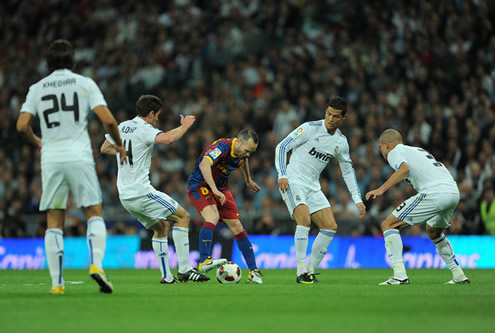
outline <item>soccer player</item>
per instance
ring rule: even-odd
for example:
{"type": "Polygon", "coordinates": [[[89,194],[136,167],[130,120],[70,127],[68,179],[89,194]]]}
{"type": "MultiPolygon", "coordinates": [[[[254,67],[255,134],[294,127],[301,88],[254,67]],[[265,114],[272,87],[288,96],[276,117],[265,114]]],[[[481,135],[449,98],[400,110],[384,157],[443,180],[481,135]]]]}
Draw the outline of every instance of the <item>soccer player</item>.
{"type": "Polygon", "coordinates": [[[106,243],[106,228],[102,215],[102,198],[97,176],[90,140],[87,130],[87,117],[91,109],[102,122],[105,129],[116,143],[115,149],[121,153],[121,162],[126,158],[126,153],[122,145],[116,121],[108,108],[105,100],[97,85],[92,79],[71,72],[74,65],[74,52],[71,44],[64,40],[56,40],[48,47],[47,62],[51,73],[30,87],[17,122],[17,129],[27,141],[41,149],[42,198],[40,204],[40,211],[47,211],[47,229],[45,235],[45,251],[52,282],[51,294],[64,294],[64,282],[62,269],[64,256],[63,230],[66,205],[70,188],[78,207],[82,207],[87,223],[87,239],[90,255],[90,275],[99,285],[101,293],[112,293],[113,287],[103,270],[102,264],[106,243]],[[31,120],[36,115],[40,116],[41,138],[34,134],[31,125],[31,120]]]}
{"type": "Polygon", "coordinates": [[[188,195],[198,212],[205,221],[200,232],[199,243],[200,255],[198,271],[207,272],[227,262],[226,259],[211,259],[212,244],[215,228],[220,219],[226,224],[233,233],[238,247],[242,254],[250,271],[247,282],[262,284],[262,275],[256,264],[255,257],[250,240],[239,219],[238,209],[232,194],[228,188],[228,175],[237,168],[241,169],[247,186],[256,193],[261,189],[251,178],[249,169],[248,158],[258,147],[258,137],[255,131],[251,129],[242,129],[236,138],[220,139],[207,146],[201,154],[188,181],[188,195]]]}
{"type": "MultiPolygon", "coordinates": [[[[173,284],[177,283],[169,268],[168,257],[168,236],[170,228],[169,221],[173,223],[172,235],[177,253],[178,265],[178,281],[183,282],[191,281],[200,282],[208,281],[209,277],[192,268],[189,263],[189,226],[190,216],[187,211],[168,195],[153,188],[150,182],[149,175],[154,144],[171,144],[182,137],[195,121],[195,116],[189,115],[185,117],[181,115],[180,126],[167,132],[163,132],[157,128],[158,120],[164,105],[160,98],[150,95],[142,95],[136,103],[136,118],[119,123],[119,129],[127,155],[126,163],[118,167],[117,186],[120,200],[125,209],[147,228],[153,230],[152,246],[158,261],[162,277],[160,283],[165,284],[173,284]]],[[[101,152],[105,154],[114,155],[119,159],[118,152],[114,147],[114,140],[107,134],[106,139],[101,147],[101,152]]]]}
{"type": "Polygon", "coordinates": [[[318,283],[314,273],[324,256],[337,230],[337,224],[328,200],[322,191],[319,181],[320,174],[324,170],[331,158],[336,158],[339,163],[344,180],[354,202],[360,210],[360,219],[366,215],[366,208],[362,201],[355,174],[349,154],[349,147],[347,139],[342,133],[339,128],[345,119],[347,112],[347,104],[341,97],[331,99],[325,112],[325,119],[304,123],[294,130],[276,146],[275,163],[278,174],[278,184],[282,197],[288,208],[290,215],[296,222],[295,243],[297,266],[297,283],[309,284],[318,283]],[[308,243],[308,237],[311,221],[319,227],[319,232],[312,246],[311,254],[307,267],[305,262],[308,243]],[[287,165],[287,152],[292,151],[289,165],[287,165]]]}
{"type": "Polygon", "coordinates": [[[445,166],[424,149],[403,144],[402,137],[398,130],[388,129],[381,134],[379,141],[379,147],[384,158],[395,171],[387,181],[377,189],[370,191],[366,194],[366,199],[375,198],[381,195],[393,186],[404,179],[411,184],[418,193],[402,203],[381,223],[385,241],[385,246],[393,268],[394,276],[383,282],[379,285],[398,285],[410,283],[405,268],[402,256],[403,246],[399,230],[405,227],[426,223],[426,232],[437,248],[439,253],[454,276],[447,284],[467,284],[471,281],[465,276],[455,257],[451,243],[443,233],[443,229],[450,226],[449,222],[459,201],[459,192],[455,181],[445,166]]]}

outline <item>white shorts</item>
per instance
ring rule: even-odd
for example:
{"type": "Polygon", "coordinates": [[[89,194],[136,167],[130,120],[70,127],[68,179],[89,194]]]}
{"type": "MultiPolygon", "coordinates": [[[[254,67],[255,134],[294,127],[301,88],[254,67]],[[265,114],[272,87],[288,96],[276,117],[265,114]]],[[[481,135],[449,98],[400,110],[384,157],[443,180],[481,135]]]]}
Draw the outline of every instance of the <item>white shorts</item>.
{"type": "Polygon", "coordinates": [[[310,214],[314,213],[325,208],[330,208],[331,206],[328,200],[321,190],[316,191],[305,187],[298,184],[289,184],[288,190],[284,193],[281,192],[282,199],[283,199],[288,209],[291,216],[292,217],[295,208],[301,204],[308,206],[310,214]]]}
{"type": "Polygon", "coordinates": [[[140,197],[129,199],[121,199],[121,202],[125,209],[139,221],[144,227],[148,229],[157,223],[162,220],[166,220],[168,216],[172,215],[176,210],[179,204],[168,195],[159,191],[155,190],[145,195],[140,197]]]}
{"type": "Polygon", "coordinates": [[[450,225],[450,220],[459,201],[459,193],[419,193],[405,201],[394,210],[392,214],[400,220],[410,225],[414,225],[421,224],[426,222],[429,226],[436,228],[448,228],[450,225]]]}
{"type": "Polygon", "coordinates": [[[42,193],[40,205],[40,210],[43,211],[49,209],[66,209],[69,191],[69,187],[76,202],[77,207],[86,207],[96,205],[102,203],[102,195],[96,172],[94,163],[88,162],[60,162],[58,163],[45,163],[41,165],[42,185],[42,193]]]}

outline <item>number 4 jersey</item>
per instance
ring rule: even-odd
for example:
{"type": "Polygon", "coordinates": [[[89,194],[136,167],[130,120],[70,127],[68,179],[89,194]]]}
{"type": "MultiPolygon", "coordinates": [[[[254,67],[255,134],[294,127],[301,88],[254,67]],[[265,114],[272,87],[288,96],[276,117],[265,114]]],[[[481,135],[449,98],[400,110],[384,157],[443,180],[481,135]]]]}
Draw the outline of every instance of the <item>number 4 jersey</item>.
{"type": "MultiPolygon", "coordinates": [[[[159,134],[163,132],[154,127],[139,117],[135,117],[134,119],[122,122],[119,126],[119,130],[123,145],[127,153],[127,158],[124,164],[118,166],[117,185],[120,199],[130,199],[139,197],[148,194],[154,190],[150,182],[149,175],[155,138],[159,134]]],[[[112,144],[116,144],[108,133],[104,136],[112,144]]],[[[117,163],[120,163],[120,157],[117,153],[117,163]]]]}
{"type": "Polygon", "coordinates": [[[87,161],[94,162],[91,144],[87,129],[88,122],[87,120],[89,111],[100,105],[107,106],[106,102],[99,88],[92,79],[76,74],[67,69],[59,69],[31,86],[24,103],[21,108],[21,112],[28,112],[40,118],[41,136],[42,140],[41,163],[54,162],[87,161]]]}
{"type": "Polygon", "coordinates": [[[437,161],[433,156],[423,149],[402,144],[398,144],[390,151],[387,157],[388,162],[393,169],[397,171],[403,162],[407,163],[410,171],[406,179],[414,188],[417,192],[440,193],[458,193],[458,189],[456,183],[447,168],[441,163],[437,161]]]}

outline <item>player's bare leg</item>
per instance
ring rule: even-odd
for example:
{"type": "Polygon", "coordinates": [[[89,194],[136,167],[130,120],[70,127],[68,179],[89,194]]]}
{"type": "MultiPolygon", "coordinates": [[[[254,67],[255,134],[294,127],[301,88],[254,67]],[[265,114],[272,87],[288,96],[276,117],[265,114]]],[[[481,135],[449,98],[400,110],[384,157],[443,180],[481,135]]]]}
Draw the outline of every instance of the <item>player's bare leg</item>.
{"type": "Polygon", "coordinates": [[[402,255],[403,251],[403,245],[399,230],[409,225],[406,223],[397,219],[394,215],[390,214],[382,223],[382,227],[387,253],[392,265],[394,276],[383,282],[379,285],[392,285],[409,284],[409,280],[406,272],[402,255]]]}
{"type": "Polygon", "coordinates": [[[314,275],[314,272],[327,252],[328,248],[336,233],[338,227],[333,213],[331,208],[325,208],[316,212],[311,215],[311,220],[319,227],[319,232],[314,242],[313,242],[311,254],[307,267],[308,272],[310,275],[314,275]]]}
{"type": "Polygon", "coordinates": [[[444,261],[454,277],[449,281],[445,284],[469,284],[470,280],[466,277],[462,269],[456,259],[451,243],[443,233],[443,228],[434,228],[427,224],[426,229],[427,234],[437,248],[438,252],[444,261]]]}
{"type": "Polygon", "coordinates": [[[89,274],[98,284],[102,293],[113,293],[113,286],[106,275],[103,269],[102,263],[105,253],[107,232],[105,223],[102,216],[102,204],[98,204],[93,206],[83,207],[83,211],[87,221],[87,240],[90,257],[90,265],[89,274]]]}
{"type": "Polygon", "coordinates": [[[47,228],[44,239],[45,247],[45,254],[46,256],[50,274],[52,281],[52,286],[50,290],[50,294],[63,295],[64,293],[63,265],[64,255],[64,251],[63,230],[65,211],[61,209],[49,209],[47,212],[47,228]]]}
{"type": "Polygon", "coordinates": [[[201,212],[201,215],[205,222],[204,223],[200,232],[199,241],[200,259],[199,257],[198,271],[205,273],[227,263],[227,259],[213,259],[211,256],[212,247],[214,232],[218,223],[220,218],[218,210],[216,205],[211,205],[205,206],[201,212]]]}

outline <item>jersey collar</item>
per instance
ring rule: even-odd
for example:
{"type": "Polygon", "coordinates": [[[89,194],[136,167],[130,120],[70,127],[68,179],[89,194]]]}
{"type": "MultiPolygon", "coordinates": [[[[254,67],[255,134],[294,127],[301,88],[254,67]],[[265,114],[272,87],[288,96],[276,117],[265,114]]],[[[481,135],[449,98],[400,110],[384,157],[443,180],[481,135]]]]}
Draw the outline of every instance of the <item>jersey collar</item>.
{"type": "Polygon", "coordinates": [[[231,145],[231,155],[233,158],[237,158],[236,154],[235,156],[234,153],[234,146],[237,139],[238,138],[234,138],[231,145]]]}

